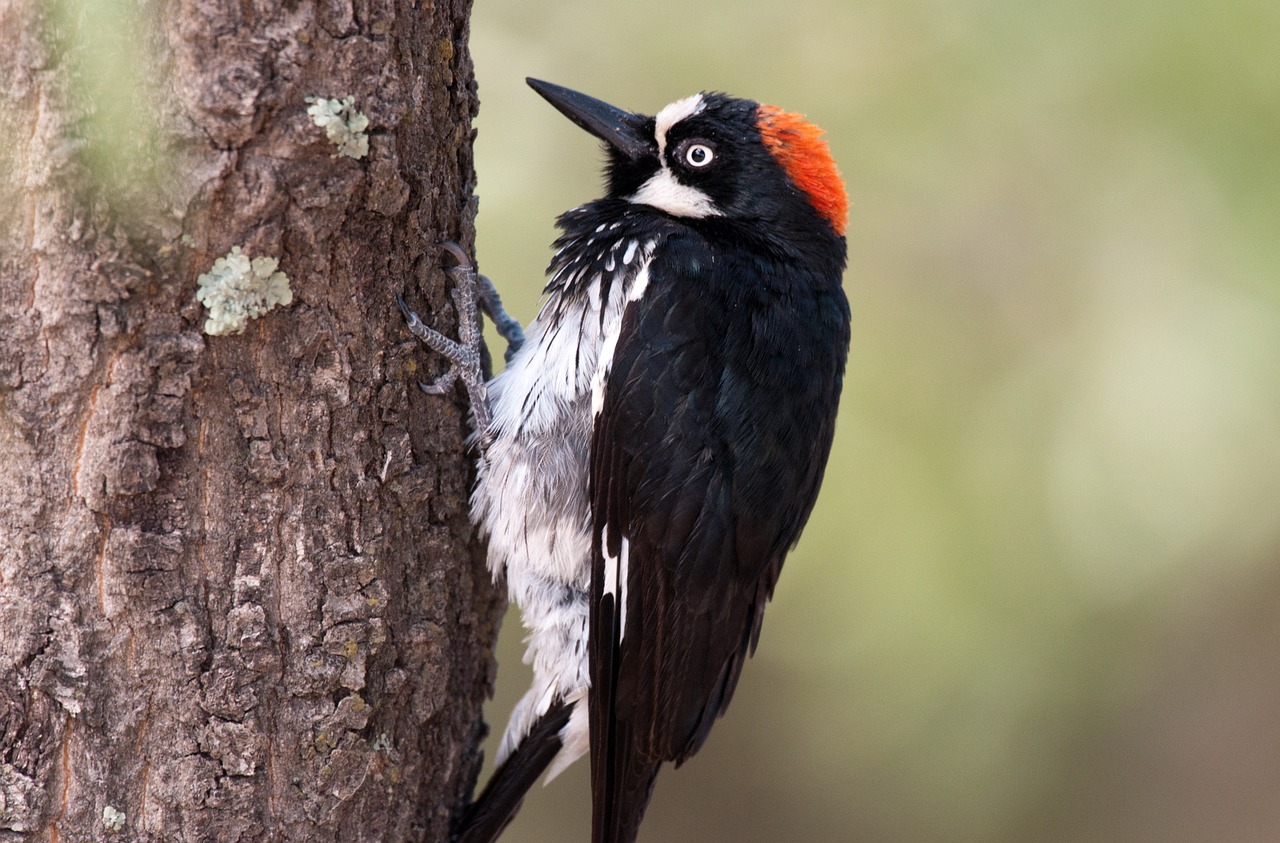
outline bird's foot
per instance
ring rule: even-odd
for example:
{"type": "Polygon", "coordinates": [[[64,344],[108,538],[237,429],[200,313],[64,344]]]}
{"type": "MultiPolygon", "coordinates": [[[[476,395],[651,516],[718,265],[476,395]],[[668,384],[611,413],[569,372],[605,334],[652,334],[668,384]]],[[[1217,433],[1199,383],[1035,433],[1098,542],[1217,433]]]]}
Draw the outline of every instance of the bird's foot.
{"type": "Polygon", "coordinates": [[[481,310],[493,321],[497,331],[508,344],[504,354],[504,361],[508,363],[523,345],[525,339],[521,324],[506,312],[496,289],[490,279],[483,275],[478,275],[478,291],[481,310]]]}
{"type": "Polygon", "coordinates": [[[409,308],[401,296],[397,295],[397,302],[404,315],[411,333],[450,362],[451,369],[433,383],[419,385],[427,394],[445,394],[460,378],[469,396],[481,450],[485,450],[490,438],[490,411],[484,374],[483,339],[479,314],[480,309],[489,314],[508,343],[506,359],[510,359],[523,341],[521,326],[503,310],[500,299],[492,283],[482,276],[478,276],[466,252],[457,243],[445,242],[441,246],[456,260],[456,265],[446,270],[453,282],[452,295],[458,319],[458,341],[453,340],[425,325],[416,313],[409,308]]]}

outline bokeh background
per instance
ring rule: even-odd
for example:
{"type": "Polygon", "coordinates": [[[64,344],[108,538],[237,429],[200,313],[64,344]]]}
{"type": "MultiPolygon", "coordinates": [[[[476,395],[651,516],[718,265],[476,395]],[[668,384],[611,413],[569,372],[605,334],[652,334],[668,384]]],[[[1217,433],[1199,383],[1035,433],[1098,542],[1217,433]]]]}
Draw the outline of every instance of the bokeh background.
{"type": "MultiPolygon", "coordinates": [[[[825,128],[852,198],[847,280],[855,334],[837,441],[818,508],[786,571],[732,708],[693,762],[662,774],[641,841],[1280,841],[1280,291],[1280,5],[1271,0],[1080,1],[926,0],[631,2],[476,0],[471,36],[482,98],[478,144],[480,261],[523,322],[534,315],[557,213],[599,195],[598,146],[523,85],[532,74],[647,113],[698,89],[719,89],[804,112],[825,128]]],[[[589,794],[585,764],[532,795],[505,839],[513,843],[587,839],[589,794]]],[[[498,696],[487,710],[496,734],[526,683],[518,615],[504,628],[498,696]]]]}

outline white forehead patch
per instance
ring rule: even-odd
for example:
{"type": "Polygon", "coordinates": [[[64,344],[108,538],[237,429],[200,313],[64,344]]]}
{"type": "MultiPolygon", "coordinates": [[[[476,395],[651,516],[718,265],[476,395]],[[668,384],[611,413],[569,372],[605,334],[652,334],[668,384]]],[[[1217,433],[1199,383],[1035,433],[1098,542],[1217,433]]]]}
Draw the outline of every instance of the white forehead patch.
{"type": "Polygon", "coordinates": [[[662,108],[655,117],[655,137],[659,150],[660,159],[665,153],[666,136],[671,127],[677,123],[702,111],[706,105],[700,93],[673,102],[662,108]]]}

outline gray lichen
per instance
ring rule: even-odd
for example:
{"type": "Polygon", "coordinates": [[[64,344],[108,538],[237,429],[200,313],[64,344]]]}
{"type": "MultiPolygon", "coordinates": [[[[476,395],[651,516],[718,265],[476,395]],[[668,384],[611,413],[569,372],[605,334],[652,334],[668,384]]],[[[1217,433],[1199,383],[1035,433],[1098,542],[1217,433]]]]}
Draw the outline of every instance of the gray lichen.
{"type": "Polygon", "coordinates": [[[199,288],[195,296],[209,311],[209,316],[204,325],[204,331],[210,335],[242,334],[249,320],[260,317],[278,305],[289,305],[293,298],[286,274],[277,270],[278,259],[270,257],[250,258],[236,245],[226,256],[217,259],[209,272],[198,276],[199,288]]]}
{"type": "Polygon", "coordinates": [[[369,139],[364,133],[369,123],[368,117],[354,107],[354,96],[348,95],[343,100],[329,99],[313,96],[306,96],[305,101],[311,104],[308,109],[308,113],[315,125],[325,129],[328,140],[338,148],[337,155],[360,159],[368,155],[369,139]]]}
{"type": "Polygon", "coordinates": [[[126,821],[126,814],[110,805],[103,807],[102,817],[103,825],[105,829],[111,832],[118,832],[122,830],[126,821]]]}

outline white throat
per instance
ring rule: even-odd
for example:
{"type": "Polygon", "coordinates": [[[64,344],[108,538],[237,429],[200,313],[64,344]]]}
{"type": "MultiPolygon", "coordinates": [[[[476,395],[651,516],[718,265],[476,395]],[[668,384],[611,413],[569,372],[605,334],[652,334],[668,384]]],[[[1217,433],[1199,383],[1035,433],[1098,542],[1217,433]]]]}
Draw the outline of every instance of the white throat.
{"type": "Polygon", "coordinates": [[[721,215],[710,196],[701,190],[679,182],[664,163],[658,173],[651,177],[633,194],[626,198],[633,203],[649,205],[678,217],[702,218],[721,215]]]}

